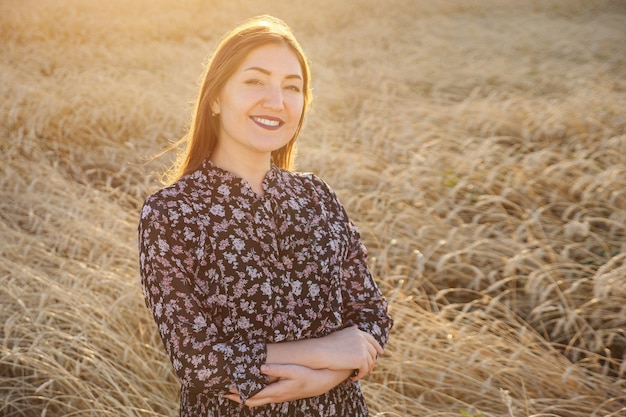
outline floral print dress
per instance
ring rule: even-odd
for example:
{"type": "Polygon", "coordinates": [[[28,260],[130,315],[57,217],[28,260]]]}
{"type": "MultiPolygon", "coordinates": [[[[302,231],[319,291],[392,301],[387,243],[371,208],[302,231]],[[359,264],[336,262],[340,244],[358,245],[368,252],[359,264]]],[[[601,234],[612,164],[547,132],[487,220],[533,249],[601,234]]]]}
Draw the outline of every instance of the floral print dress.
{"type": "Polygon", "coordinates": [[[384,347],[392,324],[387,305],[367,267],[366,253],[358,232],[332,190],[317,176],[290,172],[273,166],[263,181],[264,196],[257,195],[246,181],[207,160],[200,169],[147,197],[141,212],[139,227],[140,270],[146,303],[151,310],[167,353],[181,383],[180,416],[367,416],[368,412],[358,383],[347,381],[320,396],[251,408],[223,398],[229,387],[235,385],[244,401],[265,387],[269,380],[259,369],[266,360],[266,347],[268,343],[321,337],[354,324],[374,337],[384,347]]]}

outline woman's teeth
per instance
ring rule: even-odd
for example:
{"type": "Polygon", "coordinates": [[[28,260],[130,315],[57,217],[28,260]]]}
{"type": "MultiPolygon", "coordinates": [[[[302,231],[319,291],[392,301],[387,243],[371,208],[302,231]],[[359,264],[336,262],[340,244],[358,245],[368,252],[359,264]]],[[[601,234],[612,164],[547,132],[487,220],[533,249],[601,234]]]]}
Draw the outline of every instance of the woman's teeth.
{"type": "Polygon", "coordinates": [[[280,122],[277,120],[271,120],[263,118],[257,117],[253,117],[253,120],[258,123],[271,127],[276,127],[280,125],[280,122]]]}

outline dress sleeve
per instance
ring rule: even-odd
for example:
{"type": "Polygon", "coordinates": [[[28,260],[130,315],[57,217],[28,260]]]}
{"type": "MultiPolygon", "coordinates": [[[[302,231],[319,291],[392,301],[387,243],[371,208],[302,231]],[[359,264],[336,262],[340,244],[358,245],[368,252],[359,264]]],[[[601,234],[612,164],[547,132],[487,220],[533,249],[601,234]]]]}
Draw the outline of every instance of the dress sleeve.
{"type": "Polygon", "coordinates": [[[331,210],[336,217],[337,221],[344,223],[348,236],[348,250],[343,265],[341,274],[344,324],[349,325],[356,325],[362,330],[372,335],[384,349],[388,340],[390,331],[393,325],[393,320],[388,313],[388,303],[382,294],[370,272],[368,265],[367,251],[361,240],[360,234],[357,228],[349,218],[345,209],[332,189],[322,180],[317,178],[328,197],[331,210]]]}
{"type": "Polygon", "coordinates": [[[262,340],[227,341],[203,304],[193,282],[197,261],[189,237],[193,233],[185,221],[178,203],[149,198],[144,205],[141,213],[138,231],[141,282],[147,306],[151,310],[166,351],[183,388],[190,394],[212,391],[216,394],[227,391],[230,386],[235,385],[244,401],[267,385],[267,377],[260,373],[260,367],[266,360],[266,343],[262,340]]]}
{"type": "Polygon", "coordinates": [[[372,335],[384,349],[388,339],[393,322],[388,312],[388,304],[378,287],[371,274],[367,264],[367,251],[361,240],[360,235],[355,225],[348,219],[349,239],[349,250],[342,271],[342,278],[343,286],[342,293],[345,324],[356,325],[362,330],[372,335]]]}

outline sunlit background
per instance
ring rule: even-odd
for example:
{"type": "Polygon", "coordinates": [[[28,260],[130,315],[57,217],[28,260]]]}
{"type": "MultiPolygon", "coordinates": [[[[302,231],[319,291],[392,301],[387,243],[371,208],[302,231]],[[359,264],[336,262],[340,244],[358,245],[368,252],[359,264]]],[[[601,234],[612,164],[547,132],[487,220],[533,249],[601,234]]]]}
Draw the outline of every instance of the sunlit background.
{"type": "Polygon", "coordinates": [[[619,0],[443,0],[333,1],[2,0],[0,4],[0,416],[176,416],[178,384],[139,289],[136,226],[142,200],[159,186],[160,174],[175,154],[155,156],[185,133],[203,65],[221,33],[252,15],[271,13],[290,24],[311,60],[315,100],[300,138],[297,169],[317,173],[333,186],[361,231],[370,255],[370,266],[389,302],[396,323],[387,350],[363,385],[372,416],[626,416],[626,69],[626,3],[619,0]]]}

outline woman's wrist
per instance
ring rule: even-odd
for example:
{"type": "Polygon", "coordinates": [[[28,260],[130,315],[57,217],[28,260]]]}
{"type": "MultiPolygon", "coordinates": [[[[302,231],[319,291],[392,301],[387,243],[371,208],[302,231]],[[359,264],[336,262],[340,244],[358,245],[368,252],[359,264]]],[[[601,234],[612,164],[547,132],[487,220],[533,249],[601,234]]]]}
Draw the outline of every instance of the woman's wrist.
{"type": "Polygon", "coordinates": [[[288,342],[270,343],[267,344],[267,363],[293,364],[305,366],[311,369],[318,369],[329,368],[326,358],[328,357],[325,350],[325,346],[322,340],[314,338],[288,342]]]}

